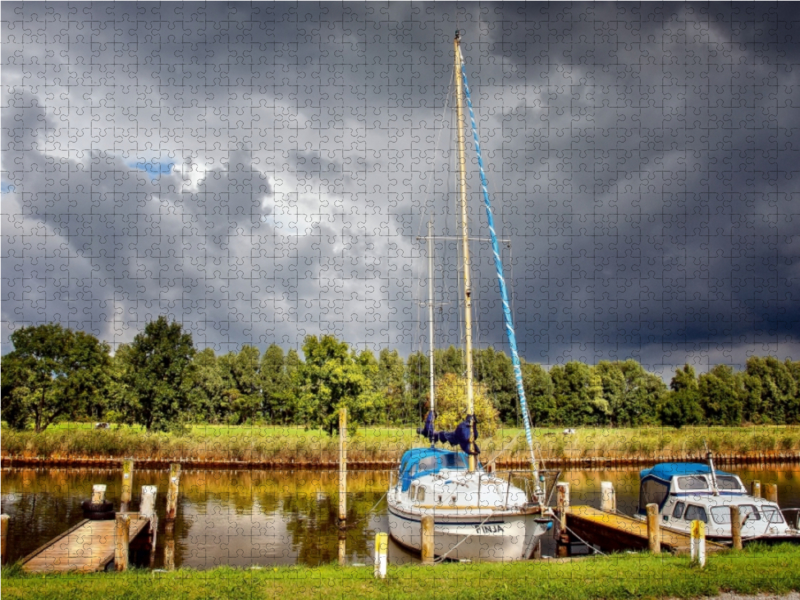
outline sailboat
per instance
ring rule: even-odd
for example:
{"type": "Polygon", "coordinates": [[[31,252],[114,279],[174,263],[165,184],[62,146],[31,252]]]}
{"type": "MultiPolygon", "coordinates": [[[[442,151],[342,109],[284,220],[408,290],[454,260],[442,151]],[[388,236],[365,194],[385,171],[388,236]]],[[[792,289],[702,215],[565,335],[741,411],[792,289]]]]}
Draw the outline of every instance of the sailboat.
{"type": "MultiPolygon", "coordinates": [[[[459,198],[461,217],[461,246],[463,261],[463,276],[467,417],[453,432],[435,431],[435,396],[431,378],[431,408],[423,428],[417,431],[432,441],[430,447],[410,449],[404,453],[396,477],[387,493],[390,535],[400,544],[419,551],[422,545],[421,524],[423,517],[432,516],[434,521],[434,553],[441,559],[480,561],[508,561],[530,558],[540,539],[552,525],[551,513],[545,504],[545,495],[533,449],[531,432],[510,308],[493,220],[464,63],[460,47],[460,35],[457,31],[454,39],[459,198]],[[478,459],[479,453],[473,394],[471,288],[467,204],[464,120],[462,98],[466,99],[470,114],[486,209],[504,311],[504,315],[527,440],[531,455],[531,493],[513,484],[510,476],[501,478],[485,470],[478,459]],[[460,450],[437,447],[437,443],[458,446],[460,450]]],[[[429,284],[429,311],[433,305],[429,284]]],[[[429,260],[433,257],[429,246],[429,260]]]]}

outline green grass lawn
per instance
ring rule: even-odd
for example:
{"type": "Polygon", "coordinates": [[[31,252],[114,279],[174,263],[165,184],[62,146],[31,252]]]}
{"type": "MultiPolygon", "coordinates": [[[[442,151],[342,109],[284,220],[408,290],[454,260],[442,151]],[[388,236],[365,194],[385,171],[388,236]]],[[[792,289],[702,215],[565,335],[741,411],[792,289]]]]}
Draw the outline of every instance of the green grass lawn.
{"type": "Polygon", "coordinates": [[[800,548],[788,544],[771,548],[751,547],[740,553],[726,552],[710,556],[704,570],[691,565],[687,556],[636,554],[619,554],[579,559],[566,562],[542,561],[505,564],[444,564],[433,567],[409,566],[389,567],[387,580],[374,580],[371,567],[285,567],[244,570],[222,567],[206,571],[178,570],[170,573],[135,570],[124,573],[105,573],[89,575],[22,575],[18,567],[4,568],[2,576],[3,599],[109,599],[117,598],[150,600],[167,597],[171,600],[216,598],[249,599],[290,598],[297,600],[312,598],[390,598],[418,600],[422,598],[476,600],[528,598],[555,600],[651,598],[695,598],[715,595],[723,592],[784,594],[800,588],[800,548]]]}

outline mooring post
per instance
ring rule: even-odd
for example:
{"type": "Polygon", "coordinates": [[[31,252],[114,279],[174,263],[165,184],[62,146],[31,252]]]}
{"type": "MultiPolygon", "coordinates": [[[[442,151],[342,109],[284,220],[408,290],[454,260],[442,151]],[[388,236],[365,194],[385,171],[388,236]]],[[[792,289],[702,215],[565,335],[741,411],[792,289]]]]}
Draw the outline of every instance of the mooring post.
{"type": "Polygon", "coordinates": [[[128,567],[130,523],[130,515],[126,513],[121,513],[116,515],[115,526],[115,571],[126,571],[128,567]]]}
{"type": "Polygon", "coordinates": [[[338,562],[340,566],[346,566],[346,530],[340,529],[338,533],[338,562]]]}
{"type": "Polygon", "coordinates": [[[569,553],[569,536],[567,530],[567,513],[569,509],[570,501],[570,485],[566,482],[557,483],[557,511],[559,515],[559,529],[557,533],[557,547],[556,552],[558,557],[566,557],[569,553]]]}
{"type": "Polygon", "coordinates": [[[421,518],[421,545],[422,565],[430,566],[434,564],[434,550],[435,546],[434,529],[434,517],[431,515],[427,515],[421,518]]]}
{"type": "Polygon", "coordinates": [[[157,493],[157,486],[144,485],[141,489],[140,509],[139,514],[140,518],[147,518],[149,521],[150,565],[152,567],[155,560],[155,552],[157,539],[158,519],[155,509],[155,504],[157,493]]]}
{"type": "Polygon", "coordinates": [[[766,484],[765,489],[765,499],[771,502],[778,503],[778,489],[777,484],[766,484]]]}
{"type": "Polygon", "coordinates": [[[751,495],[757,498],[761,498],[761,482],[758,480],[753,480],[751,483],[751,495]]]}
{"type": "Polygon", "coordinates": [[[739,506],[737,505],[730,505],[730,515],[732,534],[732,546],[734,550],[742,550],[742,538],[741,534],[742,528],[742,524],[739,506]]]}
{"type": "Polygon", "coordinates": [[[171,522],[165,530],[164,562],[164,569],[170,571],[175,570],[175,544],[173,531],[171,522]]]}
{"type": "Polygon", "coordinates": [[[601,482],[601,510],[608,512],[616,512],[616,497],[613,482],[603,481],[605,482],[601,482]]]}
{"type": "Polygon", "coordinates": [[[91,504],[102,504],[105,500],[105,495],[107,486],[103,484],[94,484],[92,490],[91,504]]]}
{"type": "Polygon", "coordinates": [[[132,494],[133,473],[134,465],[133,459],[124,459],[122,466],[122,480],[120,505],[120,512],[128,512],[132,494]]]}
{"type": "Polygon", "coordinates": [[[706,555],[705,540],[705,522],[698,520],[691,521],[691,533],[690,546],[691,560],[697,563],[701,568],[705,566],[706,555]]]}
{"type": "Polygon", "coordinates": [[[3,514],[0,517],[0,564],[4,564],[6,559],[7,551],[7,544],[9,521],[9,515],[3,514]]]}
{"type": "Polygon", "coordinates": [[[346,528],[347,510],[347,411],[346,407],[341,407],[339,414],[339,501],[338,510],[339,528],[346,528]]]}
{"type": "Polygon", "coordinates": [[[387,570],[388,538],[388,533],[381,532],[376,534],[375,543],[375,551],[374,574],[375,578],[385,579],[387,570]]]}
{"type": "Polygon", "coordinates": [[[659,523],[659,509],[658,504],[651,503],[646,505],[647,521],[648,547],[650,552],[656,554],[660,554],[661,550],[660,521],[659,523]]]}
{"type": "Polygon", "coordinates": [[[167,504],[165,516],[165,521],[169,523],[175,520],[176,516],[179,491],[179,486],[181,470],[181,467],[179,463],[172,463],[170,467],[168,487],[167,498],[167,504]]]}

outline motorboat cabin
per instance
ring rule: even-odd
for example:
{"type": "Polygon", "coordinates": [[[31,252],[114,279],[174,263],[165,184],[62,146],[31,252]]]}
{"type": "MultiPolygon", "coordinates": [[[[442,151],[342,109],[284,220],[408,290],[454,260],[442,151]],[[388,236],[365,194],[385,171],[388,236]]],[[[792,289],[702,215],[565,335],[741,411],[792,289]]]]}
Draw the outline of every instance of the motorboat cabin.
{"type": "Polygon", "coordinates": [[[709,466],[701,463],[661,463],[640,472],[640,493],[637,517],[646,519],[646,506],[651,503],[658,504],[661,520],[660,526],[689,534],[692,521],[697,520],[706,523],[706,534],[709,539],[730,543],[732,535],[730,516],[730,506],[738,504],[742,521],[742,540],[800,540],[796,522],[789,523],[776,503],[750,495],[737,475],[713,469],[709,466]]]}

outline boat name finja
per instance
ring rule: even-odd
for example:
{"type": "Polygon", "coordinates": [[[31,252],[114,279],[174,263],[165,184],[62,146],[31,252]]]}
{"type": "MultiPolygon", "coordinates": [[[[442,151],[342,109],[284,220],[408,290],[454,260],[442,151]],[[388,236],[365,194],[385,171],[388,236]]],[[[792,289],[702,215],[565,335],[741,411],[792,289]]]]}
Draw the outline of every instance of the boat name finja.
{"type": "Polygon", "coordinates": [[[497,525],[476,525],[476,533],[480,534],[495,533],[504,533],[504,526],[499,524],[497,525]]]}

